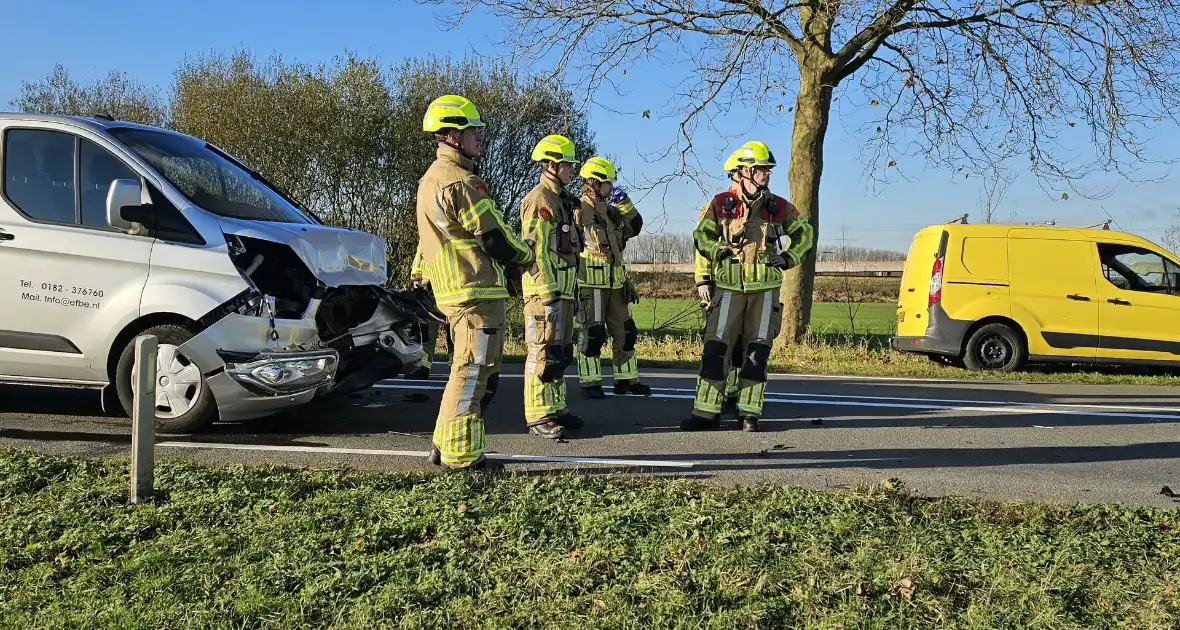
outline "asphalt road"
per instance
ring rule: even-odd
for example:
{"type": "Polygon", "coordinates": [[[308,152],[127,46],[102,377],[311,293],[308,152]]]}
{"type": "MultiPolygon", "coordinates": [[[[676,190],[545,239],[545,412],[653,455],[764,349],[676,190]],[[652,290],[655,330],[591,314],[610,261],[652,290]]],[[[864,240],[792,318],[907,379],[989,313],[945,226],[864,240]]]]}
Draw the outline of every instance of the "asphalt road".
{"type": "MultiPolygon", "coordinates": [[[[924,494],[1073,502],[1119,501],[1127,504],[1180,507],[1180,500],[1160,492],[1167,485],[1180,493],[1180,389],[1163,387],[1081,386],[774,375],[768,389],[763,432],[681,432],[677,425],[690,412],[695,377],[688,371],[660,370],[643,374],[656,391],[651,397],[582,398],[574,375],[569,377],[570,407],[588,420],[585,428],[560,442],[527,435],[523,421],[520,365],[507,365],[487,420],[489,449],[499,454],[653,460],[664,465],[630,466],[509,461],[509,470],[552,470],[576,467],[584,471],[619,471],[712,479],[722,483],[777,482],[830,490],[897,477],[913,490],[924,494]]],[[[203,434],[161,437],[156,457],[316,466],[342,463],[356,468],[390,470],[426,467],[423,457],[410,454],[427,450],[445,375],[438,374],[427,381],[392,380],[331,406],[311,407],[297,413],[241,424],[218,424],[203,434]],[[393,451],[397,453],[363,454],[355,449],[393,451]]],[[[0,387],[0,445],[87,456],[129,456],[130,421],[101,415],[96,392],[0,387]]]]}

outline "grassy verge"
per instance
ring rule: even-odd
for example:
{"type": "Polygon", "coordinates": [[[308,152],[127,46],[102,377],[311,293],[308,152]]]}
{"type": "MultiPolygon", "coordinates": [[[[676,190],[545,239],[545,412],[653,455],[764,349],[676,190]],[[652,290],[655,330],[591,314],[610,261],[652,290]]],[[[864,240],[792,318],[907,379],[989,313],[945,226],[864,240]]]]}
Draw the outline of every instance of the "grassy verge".
{"type": "Polygon", "coordinates": [[[771,486],[732,489],[682,481],[626,480],[608,476],[441,476],[229,467],[162,461],[157,468],[158,505],[126,505],[127,461],[90,461],[0,450],[0,628],[373,628],[598,628],[1177,628],[1180,622],[1180,514],[1175,511],[915,498],[888,484],[841,494],[771,486]]]}

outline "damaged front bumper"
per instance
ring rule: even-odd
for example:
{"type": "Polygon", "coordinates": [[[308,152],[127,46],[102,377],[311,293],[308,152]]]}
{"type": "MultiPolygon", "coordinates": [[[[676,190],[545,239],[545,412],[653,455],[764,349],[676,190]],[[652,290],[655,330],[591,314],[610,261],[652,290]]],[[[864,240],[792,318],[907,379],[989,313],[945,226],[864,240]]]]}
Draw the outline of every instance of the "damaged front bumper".
{"type": "Polygon", "coordinates": [[[263,417],[306,404],[332,394],[342,394],[365,388],[413,368],[422,352],[421,324],[442,321],[441,313],[419,295],[409,291],[394,291],[381,287],[369,286],[320,290],[299,318],[275,317],[274,299],[250,289],[203,318],[201,331],[178,349],[200,368],[214,397],[221,421],[239,421],[263,417]],[[350,324],[367,315],[358,325],[350,324]]]}

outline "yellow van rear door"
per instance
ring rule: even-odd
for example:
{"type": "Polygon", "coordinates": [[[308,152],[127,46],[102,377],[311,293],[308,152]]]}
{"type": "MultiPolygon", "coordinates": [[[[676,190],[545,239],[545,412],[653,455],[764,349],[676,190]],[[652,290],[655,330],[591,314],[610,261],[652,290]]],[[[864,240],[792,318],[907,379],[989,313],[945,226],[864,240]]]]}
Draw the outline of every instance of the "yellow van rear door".
{"type": "Polygon", "coordinates": [[[1087,241],[1045,238],[1045,231],[1017,228],[1010,231],[1009,257],[1011,308],[1013,318],[1022,325],[1028,338],[1029,354],[1034,356],[1092,358],[1096,356],[1099,334],[1099,294],[1093,272],[1097,257],[1093,244],[1087,241]]]}
{"type": "Polygon", "coordinates": [[[1171,362],[1180,361],[1180,297],[1176,282],[1180,267],[1173,261],[1145,248],[1124,244],[1100,242],[1096,246],[1099,263],[1094,269],[1097,275],[1101,334],[1098,352],[1098,358],[1171,362]]]}
{"type": "Polygon", "coordinates": [[[940,225],[925,228],[917,233],[912,241],[903,269],[897,312],[898,336],[917,337],[924,335],[928,324],[928,311],[931,288],[932,273],[940,244],[944,231],[940,225]]]}

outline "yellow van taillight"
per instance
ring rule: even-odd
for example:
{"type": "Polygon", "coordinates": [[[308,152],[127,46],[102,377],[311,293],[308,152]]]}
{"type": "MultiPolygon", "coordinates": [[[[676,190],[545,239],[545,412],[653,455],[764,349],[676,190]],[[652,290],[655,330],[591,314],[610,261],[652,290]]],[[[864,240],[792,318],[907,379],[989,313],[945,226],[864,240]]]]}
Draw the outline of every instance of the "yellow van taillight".
{"type": "Polygon", "coordinates": [[[932,267],[928,299],[928,308],[940,302],[943,283],[944,265],[949,239],[949,233],[943,229],[940,239],[934,262],[932,267]]]}
{"type": "Polygon", "coordinates": [[[928,307],[932,306],[941,300],[941,293],[943,281],[943,257],[937,257],[932,267],[931,278],[929,290],[928,307]]]}

